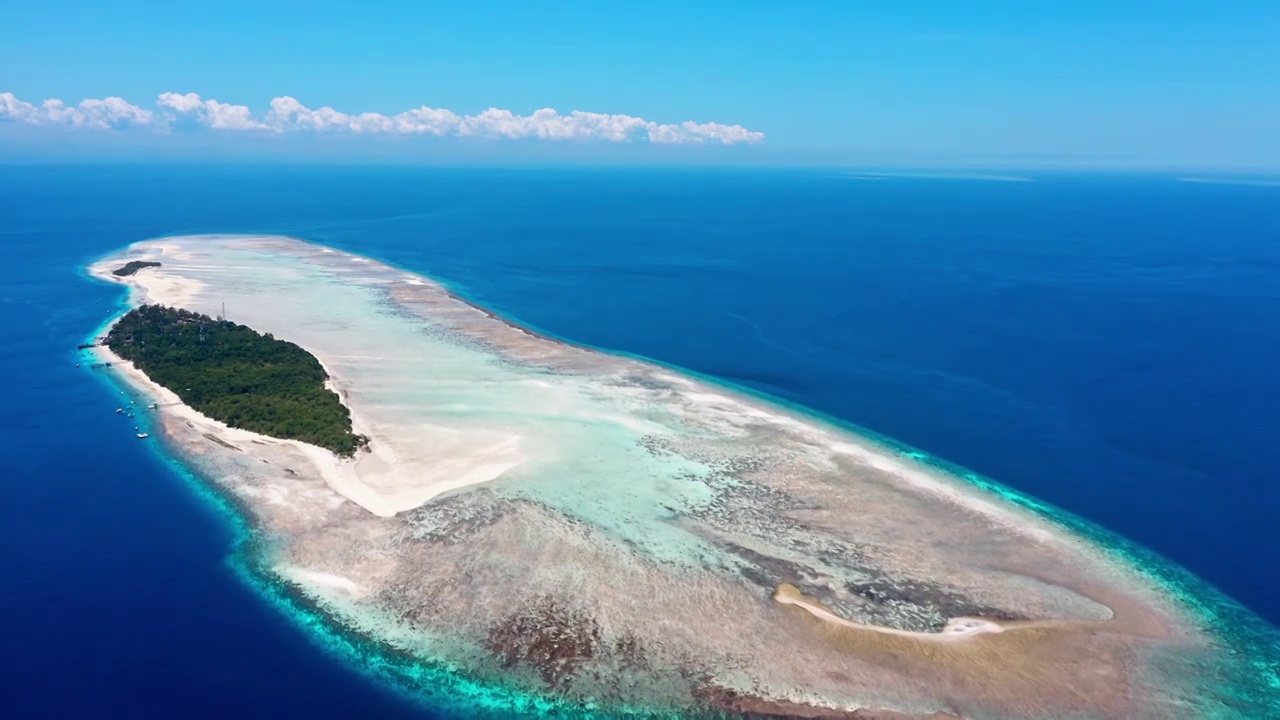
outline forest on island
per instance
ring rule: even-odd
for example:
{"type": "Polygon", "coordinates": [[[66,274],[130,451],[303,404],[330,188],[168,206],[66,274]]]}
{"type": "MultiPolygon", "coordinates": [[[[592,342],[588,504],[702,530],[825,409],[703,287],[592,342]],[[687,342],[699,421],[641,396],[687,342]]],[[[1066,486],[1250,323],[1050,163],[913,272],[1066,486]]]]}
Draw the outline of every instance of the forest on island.
{"type": "Polygon", "coordinates": [[[235,427],[278,438],[301,440],[349,457],[368,440],[352,431],[350,414],[336,393],[324,386],[328,376],[317,359],[298,345],[259,333],[246,326],[183,310],[156,305],[144,305],[125,314],[109,331],[105,343],[113,352],[134,364],[157,383],[173,391],[182,401],[205,415],[235,427]]]}
{"type": "Polygon", "coordinates": [[[162,263],[151,261],[138,261],[130,261],[124,265],[112,271],[113,275],[122,277],[135,274],[138,270],[149,267],[160,267],[162,263]]]}

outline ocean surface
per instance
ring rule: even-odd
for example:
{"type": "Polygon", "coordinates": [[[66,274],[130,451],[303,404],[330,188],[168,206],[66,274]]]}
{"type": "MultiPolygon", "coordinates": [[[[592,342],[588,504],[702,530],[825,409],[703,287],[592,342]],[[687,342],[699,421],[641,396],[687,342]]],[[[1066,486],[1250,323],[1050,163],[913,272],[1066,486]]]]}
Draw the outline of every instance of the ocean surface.
{"type": "Polygon", "coordinates": [[[810,170],[497,170],[219,166],[0,167],[0,235],[7,258],[0,267],[0,375],[8,384],[0,411],[0,457],[9,471],[0,487],[0,611],[7,628],[0,650],[0,689],[7,717],[424,717],[424,711],[329,655],[238,576],[230,562],[238,528],[154,443],[140,442],[113,410],[121,403],[108,377],[76,365],[74,349],[116,310],[122,292],[84,276],[85,263],[131,242],[169,234],[258,232],[290,235],[359,253],[438,278],[488,307],[566,339],[657,359],[776,396],[917,447],[1093,521],[1189,569],[1273,624],[1280,623],[1280,441],[1280,187],[1150,175],[1031,173],[1025,182],[990,176],[931,177],[810,170]]]}

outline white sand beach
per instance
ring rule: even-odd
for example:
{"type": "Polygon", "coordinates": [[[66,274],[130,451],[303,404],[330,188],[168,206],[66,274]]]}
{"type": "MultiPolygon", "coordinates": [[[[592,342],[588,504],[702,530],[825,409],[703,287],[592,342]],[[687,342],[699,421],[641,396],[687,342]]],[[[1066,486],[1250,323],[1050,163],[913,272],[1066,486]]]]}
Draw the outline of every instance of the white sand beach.
{"type": "MultiPolygon", "coordinates": [[[[176,394],[150,380],[130,362],[124,361],[104,346],[93,348],[101,361],[108,362],[128,375],[130,381],[162,405],[164,412],[180,418],[227,443],[242,446],[253,443],[288,444],[301,452],[313,463],[316,472],[336,492],[374,514],[385,518],[421,505],[439,494],[492,480],[522,462],[517,435],[479,431],[463,432],[442,426],[419,423],[407,426],[381,422],[366,416],[363,408],[348,401],[354,431],[372,439],[366,451],[361,451],[353,458],[340,458],[328,450],[302,442],[272,438],[228,426],[203,415],[182,403],[176,394]]],[[[101,279],[125,283],[135,294],[135,301],[189,308],[205,287],[205,283],[168,272],[163,268],[150,268],[122,279],[110,274],[107,265],[94,266],[92,273],[101,279]]],[[[334,373],[321,350],[312,352],[331,375],[330,387],[340,391],[348,382],[334,373]]],[[[160,257],[180,256],[172,242],[155,244],[160,257]]],[[[368,357],[367,362],[378,363],[390,358],[368,357]]]]}

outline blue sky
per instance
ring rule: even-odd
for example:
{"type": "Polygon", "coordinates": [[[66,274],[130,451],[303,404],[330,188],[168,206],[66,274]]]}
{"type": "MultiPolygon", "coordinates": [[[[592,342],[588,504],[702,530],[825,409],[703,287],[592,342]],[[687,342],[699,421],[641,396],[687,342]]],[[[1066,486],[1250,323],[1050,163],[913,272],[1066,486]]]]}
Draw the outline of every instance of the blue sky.
{"type": "Polygon", "coordinates": [[[1280,168],[1280,2],[908,2],[724,2],[368,2],[229,0],[215,3],[45,1],[4,4],[0,58],[0,117],[0,157],[115,156],[319,157],[480,160],[519,159],[881,165],[1051,166],[1280,168]],[[128,107],[102,104],[72,113],[84,99],[121,98],[128,107]],[[273,98],[295,99],[294,110],[271,115],[273,98]],[[61,115],[41,105],[49,97],[63,101],[61,115]],[[448,114],[396,115],[423,106],[448,114]],[[510,116],[481,116],[489,107],[510,111],[510,116]],[[565,119],[573,110],[609,115],[565,119]],[[545,107],[558,114],[528,117],[545,107]],[[311,113],[326,106],[340,115],[311,113]]]}

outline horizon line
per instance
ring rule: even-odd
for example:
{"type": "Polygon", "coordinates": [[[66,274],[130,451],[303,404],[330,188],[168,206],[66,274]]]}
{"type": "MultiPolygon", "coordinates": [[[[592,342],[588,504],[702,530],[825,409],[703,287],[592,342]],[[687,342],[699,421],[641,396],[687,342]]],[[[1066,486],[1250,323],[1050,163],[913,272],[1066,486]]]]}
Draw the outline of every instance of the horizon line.
{"type": "MultiPolygon", "coordinates": [[[[85,156],[78,158],[61,157],[0,159],[0,166],[9,168],[90,166],[95,167],[120,166],[191,167],[368,168],[487,170],[640,170],[826,171],[845,173],[909,173],[951,175],[960,180],[963,174],[1034,172],[1098,174],[1192,174],[1264,176],[1280,175],[1280,167],[1167,163],[1067,162],[999,162],[991,163],[939,162],[833,163],[784,162],[632,162],[577,160],[516,159],[490,160],[470,158],[458,160],[424,159],[396,160],[381,158],[337,158],[317,159],[295,158],[174,158],[170,157],[122,158],[85,156]]],[[[990,177],[986,179],[1022,179],[990,177]]]]}

